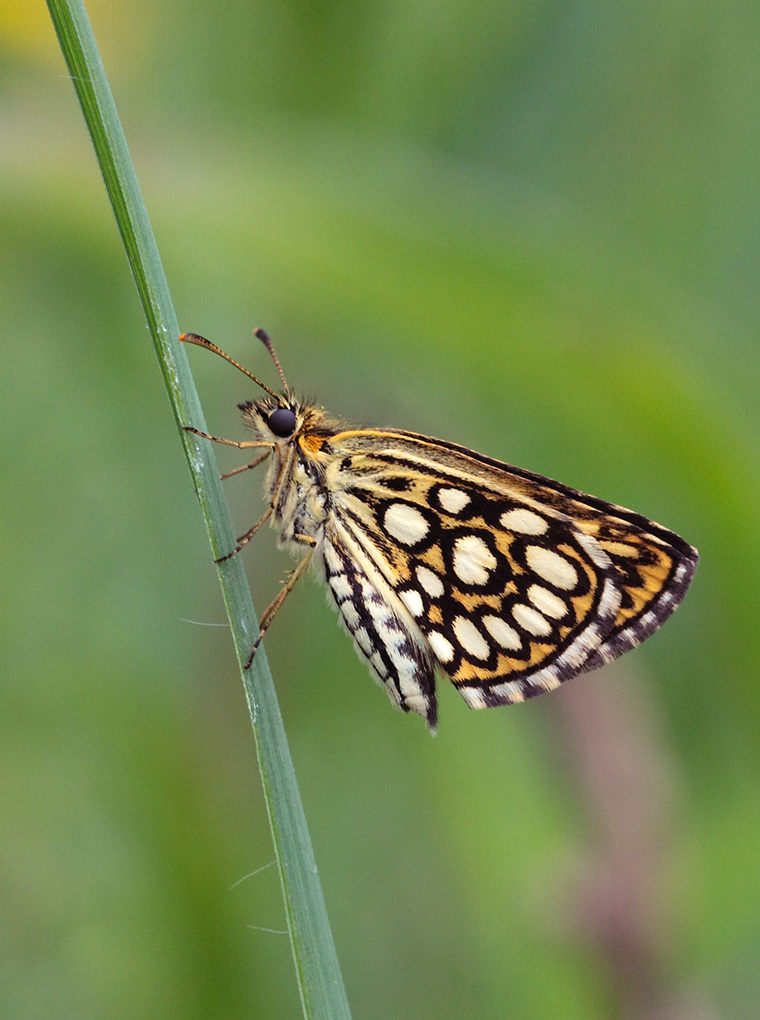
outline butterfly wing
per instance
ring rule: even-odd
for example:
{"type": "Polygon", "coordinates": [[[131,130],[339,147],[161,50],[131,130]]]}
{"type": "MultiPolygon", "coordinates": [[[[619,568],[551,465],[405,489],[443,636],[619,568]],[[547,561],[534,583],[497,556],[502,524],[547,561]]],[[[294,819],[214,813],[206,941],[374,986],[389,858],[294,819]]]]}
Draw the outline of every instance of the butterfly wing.
{"type": "MultiPolygon", "coordinates": [[[[520,701],[553,688],[575,674],[604,664],[642,641],[663,623],[684,596],[697,565],[697,551],[670,531],[630,511],[454,445],[405,432],[354,430],[331,436],[327,485],[332,501],[331,529],[344,566],[351,557],[368,583],[366,589],[353,587],[352,611],[371,616],[369,594],[373,590],[405,634],[419,661],[415,678],[424,691],[427,715],[434,700],[432,681],[418,682],[432,672],[432,660],[448,675],[470,706],[476,708],[520,701]]],[[[382,632],[376,629],[373,653],[385,642],[382,632]]]]}
{"type": "Polygon", "coordinates": [[[358,539],[354,528],[343,526],[338,518],[328,522],[322,544],[322,555],[326,581],[346,627],[351,634],[357,651],[367,662],[375,678],[385,687],[393,704],[404,711],[414,711],[425,717],[431,730],[435,731],[437,720],[437,705],[435,695],[435,660],[428,643],[421,632],[408,618],[408,613],[366,543],[358,539]]]}

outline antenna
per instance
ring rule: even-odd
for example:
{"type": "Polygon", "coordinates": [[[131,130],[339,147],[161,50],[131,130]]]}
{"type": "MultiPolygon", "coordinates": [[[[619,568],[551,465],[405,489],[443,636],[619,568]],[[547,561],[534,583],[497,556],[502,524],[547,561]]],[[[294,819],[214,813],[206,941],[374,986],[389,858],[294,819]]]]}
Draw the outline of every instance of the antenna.
{"type": "Polygon", "coordinates": [[[259,327],[254,330],[254,336],[261,340],[271,356],[282,382],[285,391],[289,393],[290,389],[285,378],[283,371],[271,340],[267,332],[263,329],[259,327]]]}
{"type": "MultiPolygon", "coordinates": [[[[260,387],[280,402],[282,397],[272,390],[215,344],[200,335],[192,333],[184,333],[179,338],[180,342],[191,343],[209,350],[221,357],[239,370],[253,381],[260,387]]],[[[273,356],[279,370],[279,365],[272,349],[267,342],[269,339],[262,329],[261,333],[267,338],[265,342],[273,356]]],[[[280,369],[280,375],[287,390],[284,378],[280,369]]]]}

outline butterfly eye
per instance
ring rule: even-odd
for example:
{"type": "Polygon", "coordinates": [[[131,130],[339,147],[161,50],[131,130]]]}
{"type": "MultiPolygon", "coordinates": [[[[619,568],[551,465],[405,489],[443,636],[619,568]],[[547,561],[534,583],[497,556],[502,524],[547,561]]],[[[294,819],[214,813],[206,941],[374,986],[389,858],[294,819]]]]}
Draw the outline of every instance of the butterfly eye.
{"type": "Polygon", "coordinates": [[[296,417],[293,411],[287,408],[278,408],[269,417],[267,421],[268,426],[275,435],[281,437],[285,437],[289,436],[295,431],[296,425],[296,417]]]}

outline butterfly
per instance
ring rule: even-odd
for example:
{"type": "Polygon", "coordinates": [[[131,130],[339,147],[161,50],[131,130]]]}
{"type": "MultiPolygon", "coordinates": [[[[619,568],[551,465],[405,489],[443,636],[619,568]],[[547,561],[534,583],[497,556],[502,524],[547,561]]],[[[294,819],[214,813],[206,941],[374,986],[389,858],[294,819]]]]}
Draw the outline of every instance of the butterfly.
{"type": "Polygon", "coordinates": [[[277,394],[206,338],[188,332],[179,338],[215,352],[252,379],[267,395],[238,405],[253,440],[224,440],[186,425],[186,430],[217,443],[262,451],[253,461],[221,477],[227,477],[269,461],[265,484],[268,508],[222,560],[239,552],[268,519],[279,531],[281,545],[301,558],[263,617],[247,666],[282,602],[311,564],[325,583],[360,655],[397,708],[423,716],[433,732],[437,726],[436,671],[446,674],[471,709],[520,702],[555,688],[574,675],[602,666],[642,642],[663,624],[684,597],[696,569],[699,553],[677,534],[640,515],[536,474],[447,442],[399,429],[356,427],[331,417],[317,403],[297,397],[290,389],[267,333],[254,331],[269,350],[284,390],[277,394]]]}

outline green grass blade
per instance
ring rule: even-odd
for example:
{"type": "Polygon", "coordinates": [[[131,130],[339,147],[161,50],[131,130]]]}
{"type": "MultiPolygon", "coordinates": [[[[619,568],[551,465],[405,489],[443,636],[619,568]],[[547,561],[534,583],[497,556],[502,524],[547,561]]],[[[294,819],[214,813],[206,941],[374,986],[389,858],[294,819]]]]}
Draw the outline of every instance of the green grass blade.
{"type": "MultiPolygon", "coordinates": [[[[242,670],[258,628],[247,582],[238,556],[219,564],[219,576],[241,670],[256,741],[258,758],[278,864],[304,1016],[318,1020],[340,1020],[350,1015],[296,779],[271,675],[263,650],[255,657],[253,670],[242,670]]],[[[179,330],[168,287],[128,149],[84,5],[78,0],[48,0],[48,6],[87,124],[163,372],[177,424],[206,427],[184,349],[177,341],[179,330]]],[[[234,534],[210,443],[180,432],[215,557],[234,545],[234,534]]]]}

